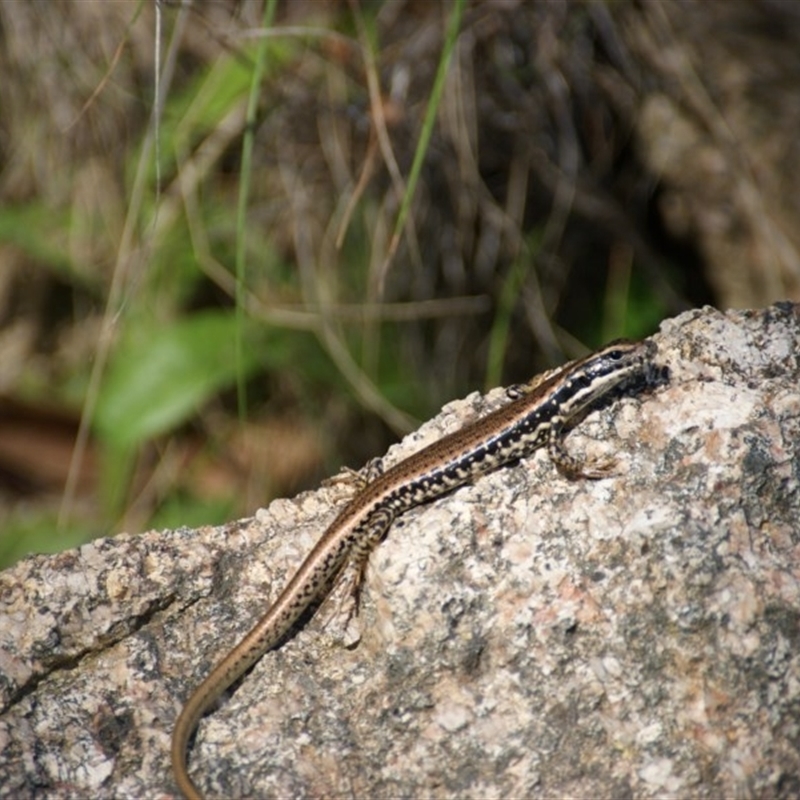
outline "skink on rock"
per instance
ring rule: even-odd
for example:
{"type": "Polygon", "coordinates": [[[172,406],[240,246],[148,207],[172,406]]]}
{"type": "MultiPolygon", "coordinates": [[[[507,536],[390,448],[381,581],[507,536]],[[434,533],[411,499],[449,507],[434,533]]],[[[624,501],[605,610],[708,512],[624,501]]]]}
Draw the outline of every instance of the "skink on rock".
{"type": "Polygon", "coordinates": [[[637,342],[617,341],[530,384],[515,388],[509,403],[405,459],[365,485],[342,510],[316,544],[271,607],[242,640],[219,663],[192,694],[181,711],[173,733],[171,755],[176,784],[188,800],[201,800],[202,796],[187,773],[187,750],[191,735],[204,714],[227,689],[270,649],[282,640],[305,611],[327,593],[346,564],[353,563],[360,575],[370,553],[398,515],[413,507],[428,502],[480,476],[532,453],[536,448],[546,445],[552,460],[560,470],[574,477],[598,478],[609,473],[609,464],[588,466],[580,464],[564,450],[564,433],[589,407],[623,386],[646,386],[659,371],[653,363],[656,347],[652,341],[637,342]]]}

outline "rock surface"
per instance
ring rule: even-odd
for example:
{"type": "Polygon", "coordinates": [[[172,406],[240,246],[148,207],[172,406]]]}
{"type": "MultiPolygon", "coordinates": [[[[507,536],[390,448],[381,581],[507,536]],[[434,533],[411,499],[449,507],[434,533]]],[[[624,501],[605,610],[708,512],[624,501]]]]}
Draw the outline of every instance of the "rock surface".
{"type": "MultiPolygon", "coordinates": [[[[626,397],[591,415],[568,437],[571,453],[618,457],[615,476],[601,481],[569,481],[557,474],[544,451],[402,517],[372,556],[355,646],[344,647],[333,600],[280,649],[264,657],[222,706],[203,720],[191,756],[191,774],[209,796],[518,797],[799,796],[800,784],[800,306],[782,304],[754,312],[693,311],[661,325],[658,360],[672,369],[670,383],[640,397],[626,397]]],[[[216,528],[155,532],[98,541],[58,556],[29,558],[0,575],[0,795],[7,797],[155,797],[175,794],[168,753],[172,726],[183,701],[216,661],[260,616],[346,499],[337,486],[271,504],[254,518],[216,528]]],[[[386,456],[390,464],[504,400],[502,390],[455,402],[386,456]]]]}

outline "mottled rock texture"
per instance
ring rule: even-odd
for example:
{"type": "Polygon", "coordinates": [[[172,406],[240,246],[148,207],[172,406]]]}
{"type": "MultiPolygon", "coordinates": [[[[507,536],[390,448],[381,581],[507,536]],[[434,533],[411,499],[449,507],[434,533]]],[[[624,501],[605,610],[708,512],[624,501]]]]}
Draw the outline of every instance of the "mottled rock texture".
{"type": "MultiPolygon", "coordinates": [[[[594,412],[567,438],[571,453],[618,458],[615,476],[600,481],[570,481],[557,474],[544,451],[402,517],[372,556],[355,645],[345,648],[334,599],[278,650],[264,657],[222,706],[203,720],[191,756],[191,774],[209,796],[310,797],[767,797],[800,795],[800,307],[783,304],[752,312],[693,311],[661,325],[658,360],[672,370],[669,384],[594,412]]],[[[58,556],[29,558],[0,575],[0,791],[5,797],[157,797],[176,792],[167,755],[172,727],[181,704],[214,663],[258,618],[347,498],[341,486],[272,503],[255,517],[218,528],[154,532],[98,541],[58,556]]],[[[505,399],[502,390],[456,402],[387,455],[390,464],[505,399]]]]}

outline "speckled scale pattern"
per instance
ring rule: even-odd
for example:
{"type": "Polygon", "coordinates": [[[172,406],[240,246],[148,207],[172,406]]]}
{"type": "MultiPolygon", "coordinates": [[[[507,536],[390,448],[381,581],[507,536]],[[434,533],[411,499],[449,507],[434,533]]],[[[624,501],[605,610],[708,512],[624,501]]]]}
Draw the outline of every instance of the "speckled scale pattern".
{"type": "MultiPolygon", "coordinates": [[[[600,398],[629,381],[648,379],[653,373],[654,342],[639,342],[616,342],[583,359],[569,364],[526,386],[514,387],[511,402],[405,459],[370,482],[345,506],[311,551],[272,606],[237,646],[228,653],[190,697],[177,720],[172,743],[172,760],[177,784],[188,800],[199,800],[202,796],[187,774],[186,759],[189,739],[200,719],[217,698],[268,650],[279,643],[305,611],[326,592],[351,558],[360,575],[372,549],[385,535],[396,516],[413,507],[428,502],[482,475],[527,455],[546,443],[554,462],[572,474],[581,474],[580,465],[565,452],[562,442],[564,426],[600,398]]],[[[584,473],[592,478],[602,473],[584,473]]]]}

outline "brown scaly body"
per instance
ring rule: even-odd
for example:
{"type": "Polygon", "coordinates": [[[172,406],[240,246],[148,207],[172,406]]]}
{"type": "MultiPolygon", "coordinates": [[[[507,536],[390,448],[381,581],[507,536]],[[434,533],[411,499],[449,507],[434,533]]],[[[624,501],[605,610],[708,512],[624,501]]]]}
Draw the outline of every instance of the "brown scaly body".
{"type": "Polygon", "coordinates": [[[566,453],[563,442],[566,427],[580,417],[592,404],[629,381],[645,381],[656,373],[652,362],[656,346],[650,341],[638,342],[616,342],[587,357],[546,375],[544,379],[515,391],[515,400],[410,456],[364,486],[333,521],[271,607],[242,640],[217,665],[188,699],[175,725],[172,742],[172,764],[178,787],[188,800],[201,800],[202,796],[187,773],[188,741],[201,718],[216,700],[264,654],[282,640],[305,611],[325,594],[349,561],[354,563],[359,576],[373,547],[382,539],[396,516],[413,507],[428,502],[480,476],[527,455],[545,443],[555,464],[568,475],[598,478],[608,473],[608,465],[584,468],[566,453]]]}

